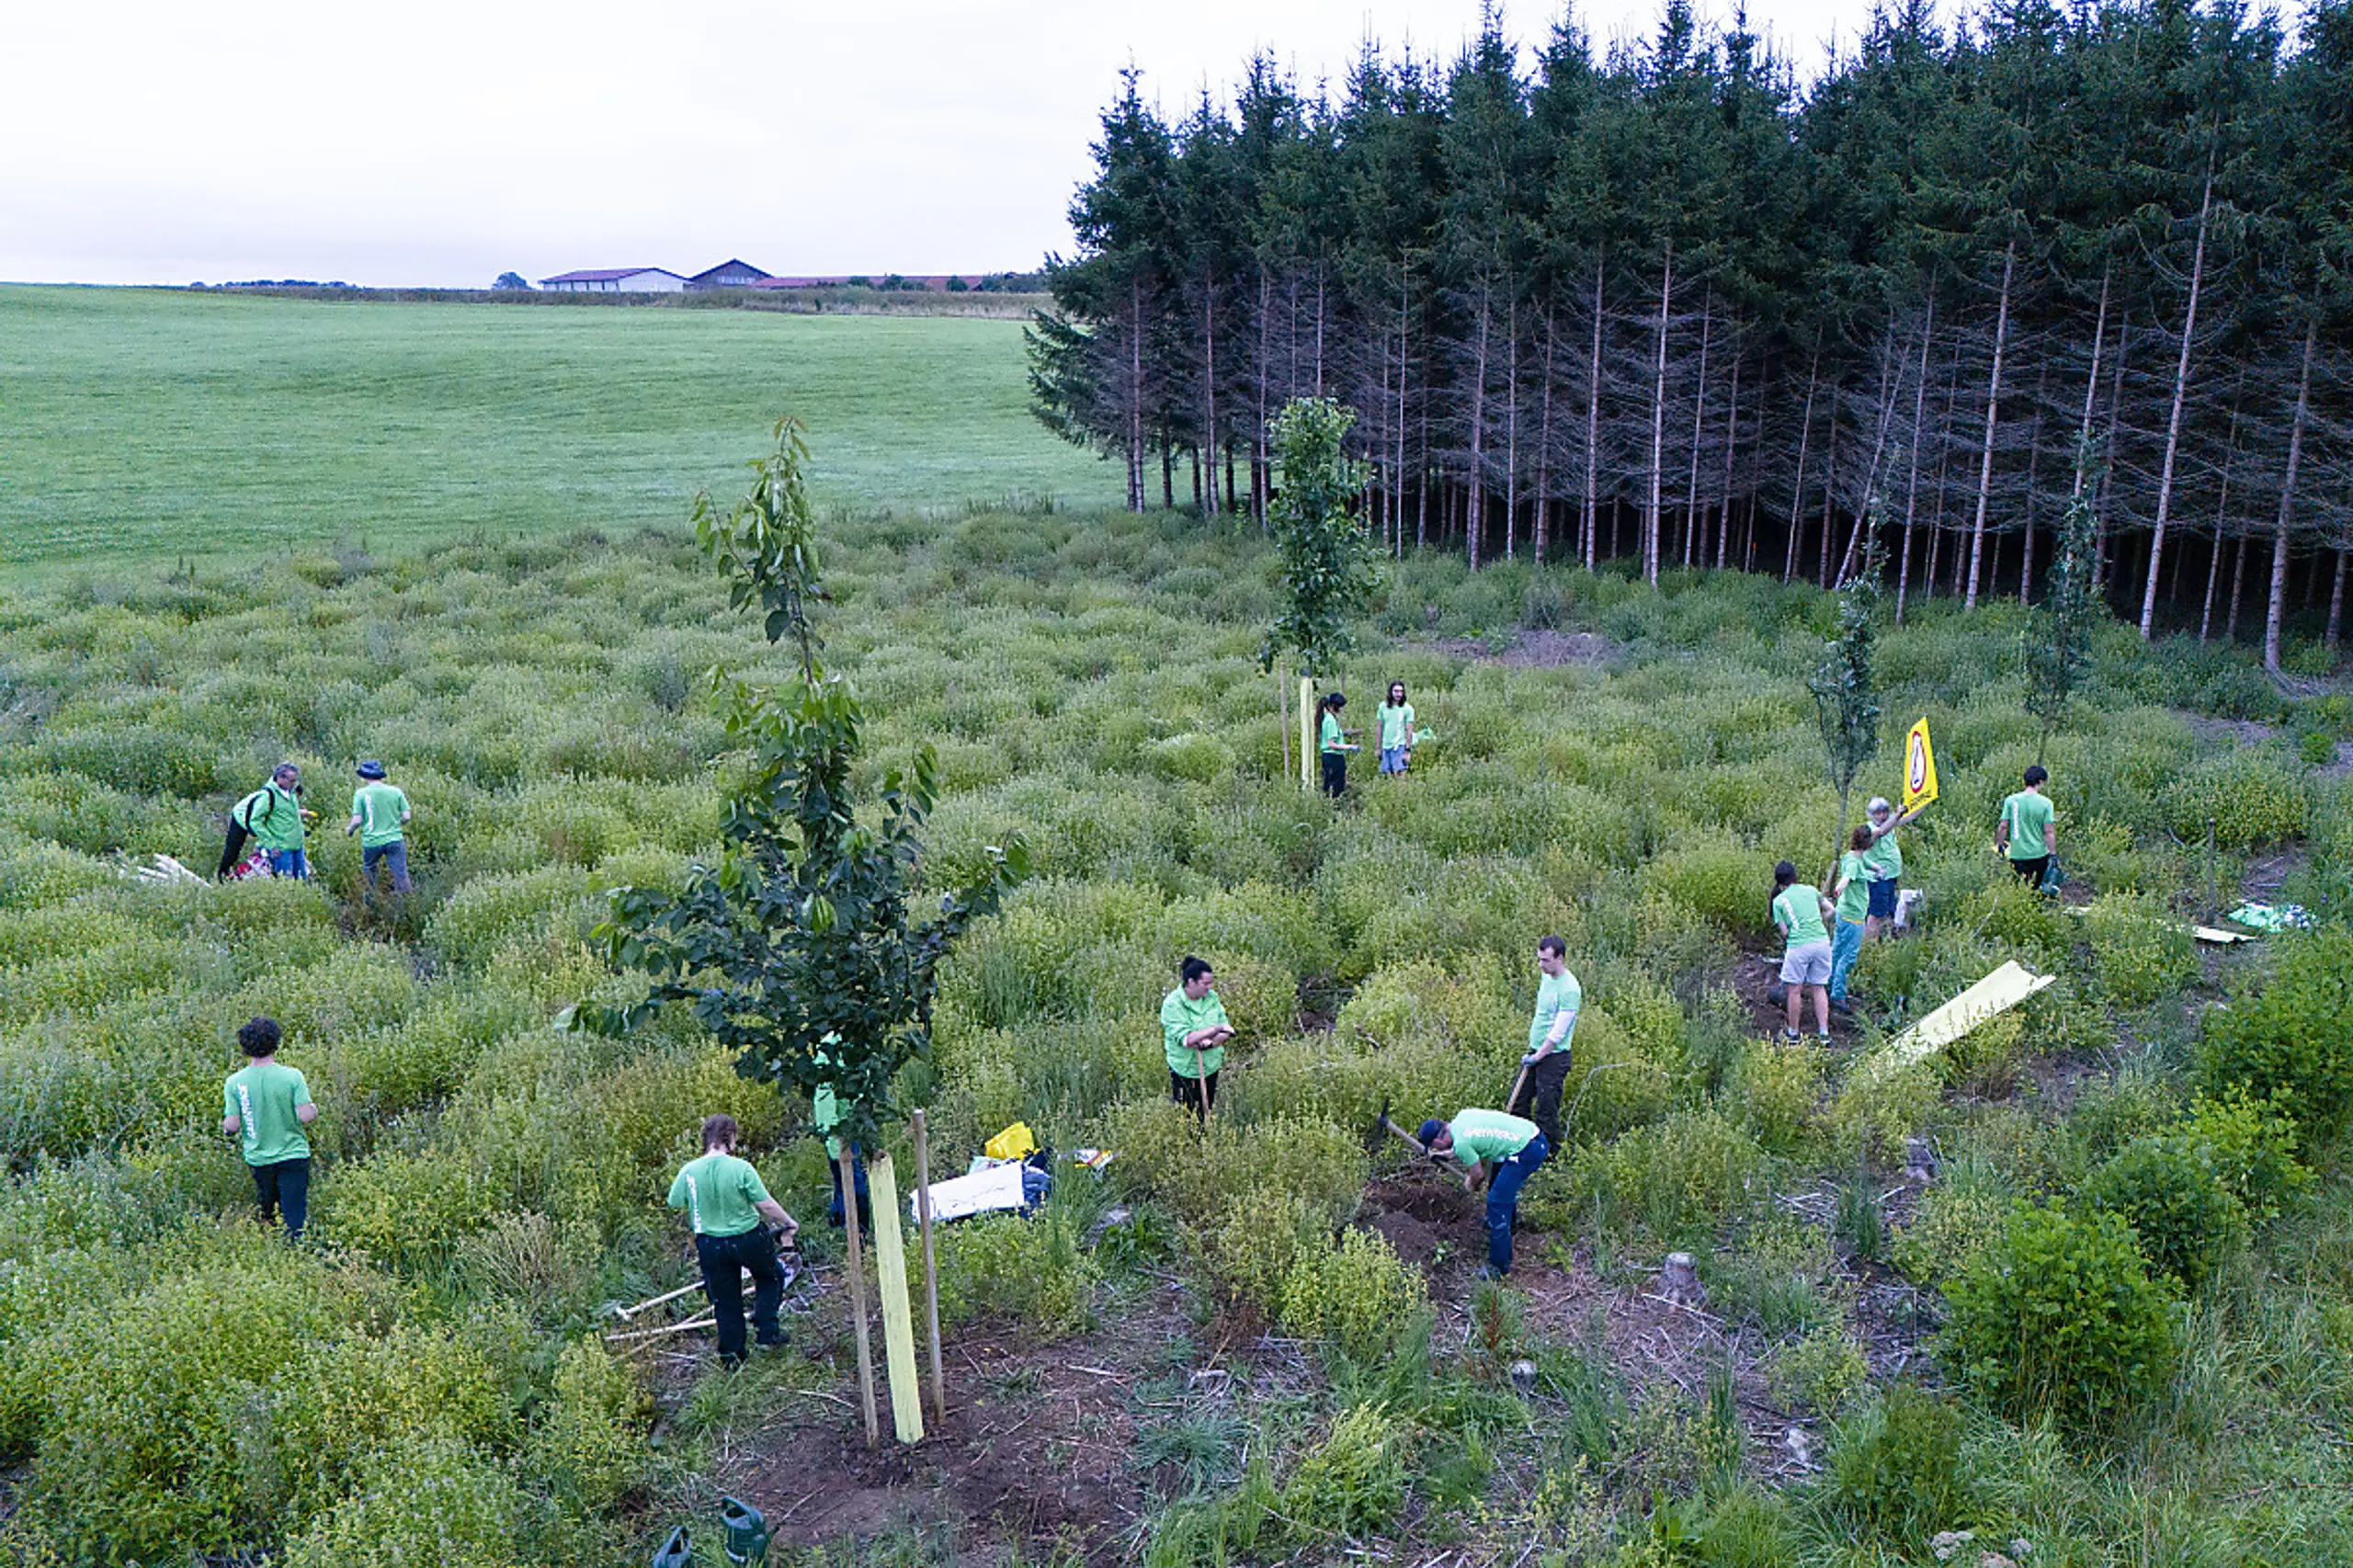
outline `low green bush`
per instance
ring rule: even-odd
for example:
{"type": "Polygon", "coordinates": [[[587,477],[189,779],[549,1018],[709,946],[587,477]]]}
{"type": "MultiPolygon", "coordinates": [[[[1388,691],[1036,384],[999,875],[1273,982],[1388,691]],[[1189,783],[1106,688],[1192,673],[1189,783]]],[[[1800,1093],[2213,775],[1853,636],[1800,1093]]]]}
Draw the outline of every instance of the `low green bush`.
{"type": "Polygon", "coordinates": [[[2203,842],[2211,823],[2217,846],[2234,849],[2277,843],[2303,834],[2313,808],[2308,777],[2295,765],[2268,748],[2236,747],[2198,764],[2175,778],[2163,797],[2167,826],[2184,841],[2203,842]]]}
{"type": "Polygon", "coordinates": [[[1839,1423],[1832,1434],[1824,1492],[1832,1511],[1859,1533],[1875,1537],[1904,1549],[1960,1523],[1969,1502],[1961,1460],[1961,1421],[1957,1410],[1912,1383],[1897,1383],[1879,1398],[1839,1423]]]}
{"type": "Polygon", "coordinates": [[[2093,1173],[2082,1195],[2090,1205],[2123,1219],[2131,1227],[2137,1244],[2152,1267],[2194,1291],[2214,1271],[2226,1251],[2244,1236],[2245,1213],[2214,1168],[2211,1146],[2185,1136],[2138,1139],[2093,1173]]]}
{"type": "Polygon", "coordinates": [[[2014,1201],[1989,1162],[1981,1159],[1952,1162],[1937,1183],[1924,1192],[1910,1220],[1896,1232],[1892,1256],[1898,1268],[1918,1285],[1938,1288],[1968,1266],[1979,1251],[2006,1230],[2014,1201]]]}
{"type": "Polygon", "coordinates": [[[1318,1238],[1296,1256],[1282,1280],[1280,1322],[1285,1333],[1302,1338],[1328,1340],[1352,1359],[1368,1364],[1386,1352],[1417,1323],[1428,1301],[1422,1274],[1404,1265],[1384,1237],[1365,1230],[1349,1229],[1334,1244],[1318,1238]]]}
{"type": "Polygon", "coordinates": [[[566,1345],[555,1366],[549,1399],[534,1423],[526,1449],[526,1470],[547,1485],[569,1509],[585,1517],[605,1513],[641,1490],[646,1483],[650,1457],[644,1439],[654,1405],[633,1369],[589,1339],[566,1345]]]}
{"type": "Polygon", "coordinates": [[[290,1568],[509,1568],[523,1558],[519,1532],[525,1517],[525,1500],[509,1471],[452,1439],[431,1436],[405,1436],[369,1457],[360,1485],[329,1510],[313,1517],[290,1545],[286,1559],[290,1568]]]}
{"type": "Polygon", "coordinates": [[[2353,929],[2331,926],[2281,936],[2271,943],[2276,968],[2269,982],[2234,996],[2230,1006],[2210,1008],[2204,1016],[2201,1069],[2210,1095],[2219,1096],[2235,1086],[2279,1108],[2315,1140],[2331,1137],[2353,1110],[2353,929]]]}
{"type": "Polygon", "coordinates": [[[1771,1386],[1783,1405],[1835,1415],[1869,1383],[1870,1369],[1861,1347],[1841,1319],[1820,1324],[1776,1353],[1770,1376],[1771,1386]]]}
{"type": "Polygon", "coordinates": [[[2201,1149],[2213,1170],[2253,1223],[2261,1223],[2275,1217],[2291,1198],[2313,1185],[2313,1173],[2297,1159],[2299,1142],[2295,1122],[2268,1105],[2253,1099],[2242,1089],[2232,1089],[2219,1098],[2196,1099],[2176,1129],[2180,1139],[2201,1149]]]}
{"type": "Polygon", "coordinates": [[[1582,1200],[1626,1221],[1638,1222],[1661,1243],[1692,1239],[1710,1233],[1728,1216],[1745,1215],[1756,1206],[1765,1159],[1753,1136],[1715,1107],[1678,1112],[1579,1158],[1572,1176],[1582,1200]]]}
{"type": "Polygon", "coordinates": [[[941,1229],[938,1238],[939,1301],[942,1327],[959,1325],[984,1315],[1002,1314],[1047,1338],[1060,1338],[1085,1329],[1089,1320],[1098,1273],[1092,1256],[1080,1248],[1065,1214],[1051,1206],[1034,1215],[984,1215],[941,1229]]]}
{"type": "Polygon", "coordinates": [[[1338,1540],[1361,1537],[1384,1530],[1398,1518],[1404,1507],[1411,1429],[1376,1404],[1357,1405],[1337,1417],[1322,1441],[1301,1460],[1281,1490],[1281,1510],[1301,1547],[1327,1550],[1338,1540]]]}
{"type": "Polygon", "coordinates": [[[2199,964],[2191,931],[2155,899],[2143,895],[2105,893],[2086,909],[2083,922],[2101,986],[2112,1001],[2120,1007],[2142,1007],[2160,999],[2196,976],[2199,964]]]}
{"type": "Polygon", "coordinates": [[[2127,1222],[2097,1211],[2078,1218],[2050,1207],[2016,1210],[2002,1235],[1982,1247],[1944,1290],[1949,1308],[1942,1350],[1956,1372],[2004,1413],[2021,1421],[2045,1412],[2069,1426],[2109,1427],[2163,1383],[2176,1353],[2170,1294],[2153,1279],[2127,1222]]]}

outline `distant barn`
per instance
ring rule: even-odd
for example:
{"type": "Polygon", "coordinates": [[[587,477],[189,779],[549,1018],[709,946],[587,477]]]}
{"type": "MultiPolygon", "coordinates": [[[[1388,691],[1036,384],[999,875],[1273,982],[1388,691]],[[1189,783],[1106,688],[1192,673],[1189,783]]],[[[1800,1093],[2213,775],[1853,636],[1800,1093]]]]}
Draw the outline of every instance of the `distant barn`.
{"type": "Polygon", "coordinates": [[[769,274],[738,258],[732,258],[686,279],[685,287],[689,290],[700,291],[718,289],[756,286],[769,280],[769,274]]]}
{"type": "Polygon", "coordinates": [[[541,289],[553,291],[622,292],[676,292],[690,286],[686,278],[659,267],[626,267],[620,268],[579,270],[540,279],[541,289]]]}

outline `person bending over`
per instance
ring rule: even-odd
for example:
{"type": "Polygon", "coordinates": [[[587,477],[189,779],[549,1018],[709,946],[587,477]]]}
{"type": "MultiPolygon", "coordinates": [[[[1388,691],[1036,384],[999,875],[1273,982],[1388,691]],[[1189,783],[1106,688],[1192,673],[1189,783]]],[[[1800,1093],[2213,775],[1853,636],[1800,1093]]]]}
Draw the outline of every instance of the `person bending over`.
{"type": "Polygon", "coordinates": [[[1450,1122],[1431,1119],[1422,1124],[1417,1141],[1435,1157],[1451,1156],[1464,1166],[1466,1188],[1474,1190],[1483,1179],[1487,1187],[1485,1222],[1488,1237],[1488,1261],[1482,1272],[1484,1278],[1500,1278],[1509,1272],[1514,1258],[1512,1233],[1517,1221],[1518,1199],[1527,1179],[1548,1158],[1551,1148],[1541,1130],[1530,1120],[1495,1110],[1466,1107],[1450,1122]]]}

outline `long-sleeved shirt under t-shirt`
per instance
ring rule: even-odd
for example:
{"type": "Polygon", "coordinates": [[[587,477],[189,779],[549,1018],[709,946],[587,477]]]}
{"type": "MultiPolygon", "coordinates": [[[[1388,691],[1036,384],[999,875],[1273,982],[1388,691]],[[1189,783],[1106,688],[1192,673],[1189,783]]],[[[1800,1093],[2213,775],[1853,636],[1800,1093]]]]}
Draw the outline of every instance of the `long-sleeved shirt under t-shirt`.
{"type": "Polygon", "coordinates": [[[1560,974],[1542,976],[1529,1034],[1529,1052],[1531,1056],[1543,1050],[1565,1015],[1566,1024],[1554,1049],[1563,1051],[1568,1050],[1582,999],[1581,986],[1576,977],[1564,968],[1560,974]]]}
{"type": "Polygon", "coordinates": [[[728,1153],[712,1152],[688,1163],[678,1173],[667,1196],[668,1207],[687,1210],[696,1234],[724,1238],[748,1233],[762,1221],[756,1204],[769,1200],[770,1195],[756,1168],[748,1162],[728,1153]]]}
{"type": "Polygon", "coordinates": [[[1197,1001],[1187,996],[1180,985],[1165,995],[1160,1012],[1166,1063],[1171,1072],[1184,1077],[1206,1076],[1221,1070],[1224,1053],[1222,1045],[1207,1045],[1198,1051],[1185,1043],[1186,1037],[1206,1028],[1230,1025],[1221,1000],[1213,989],[1197,1001]]]}

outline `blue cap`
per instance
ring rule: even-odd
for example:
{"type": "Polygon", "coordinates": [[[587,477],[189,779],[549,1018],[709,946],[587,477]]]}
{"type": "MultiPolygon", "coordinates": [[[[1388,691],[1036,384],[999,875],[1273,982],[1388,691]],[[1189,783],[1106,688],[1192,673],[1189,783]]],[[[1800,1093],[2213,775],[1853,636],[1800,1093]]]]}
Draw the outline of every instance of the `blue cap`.
{"type": "Polygon", "coordinates": [[[383,779],[386,776],[386,770],[382,762],[372,760],[364,760],[358,763],[356,771],[359,777],[371,779],[383,779]]]}
{"type": "Polygon", "coordinates": [[[1416,1141],[1427,1149],[1442,1134],[1448,1131],[1448,1124],[1438,1119],[1432,1118],[1425,1120],[1419,1128],[1416,1141]]]}

